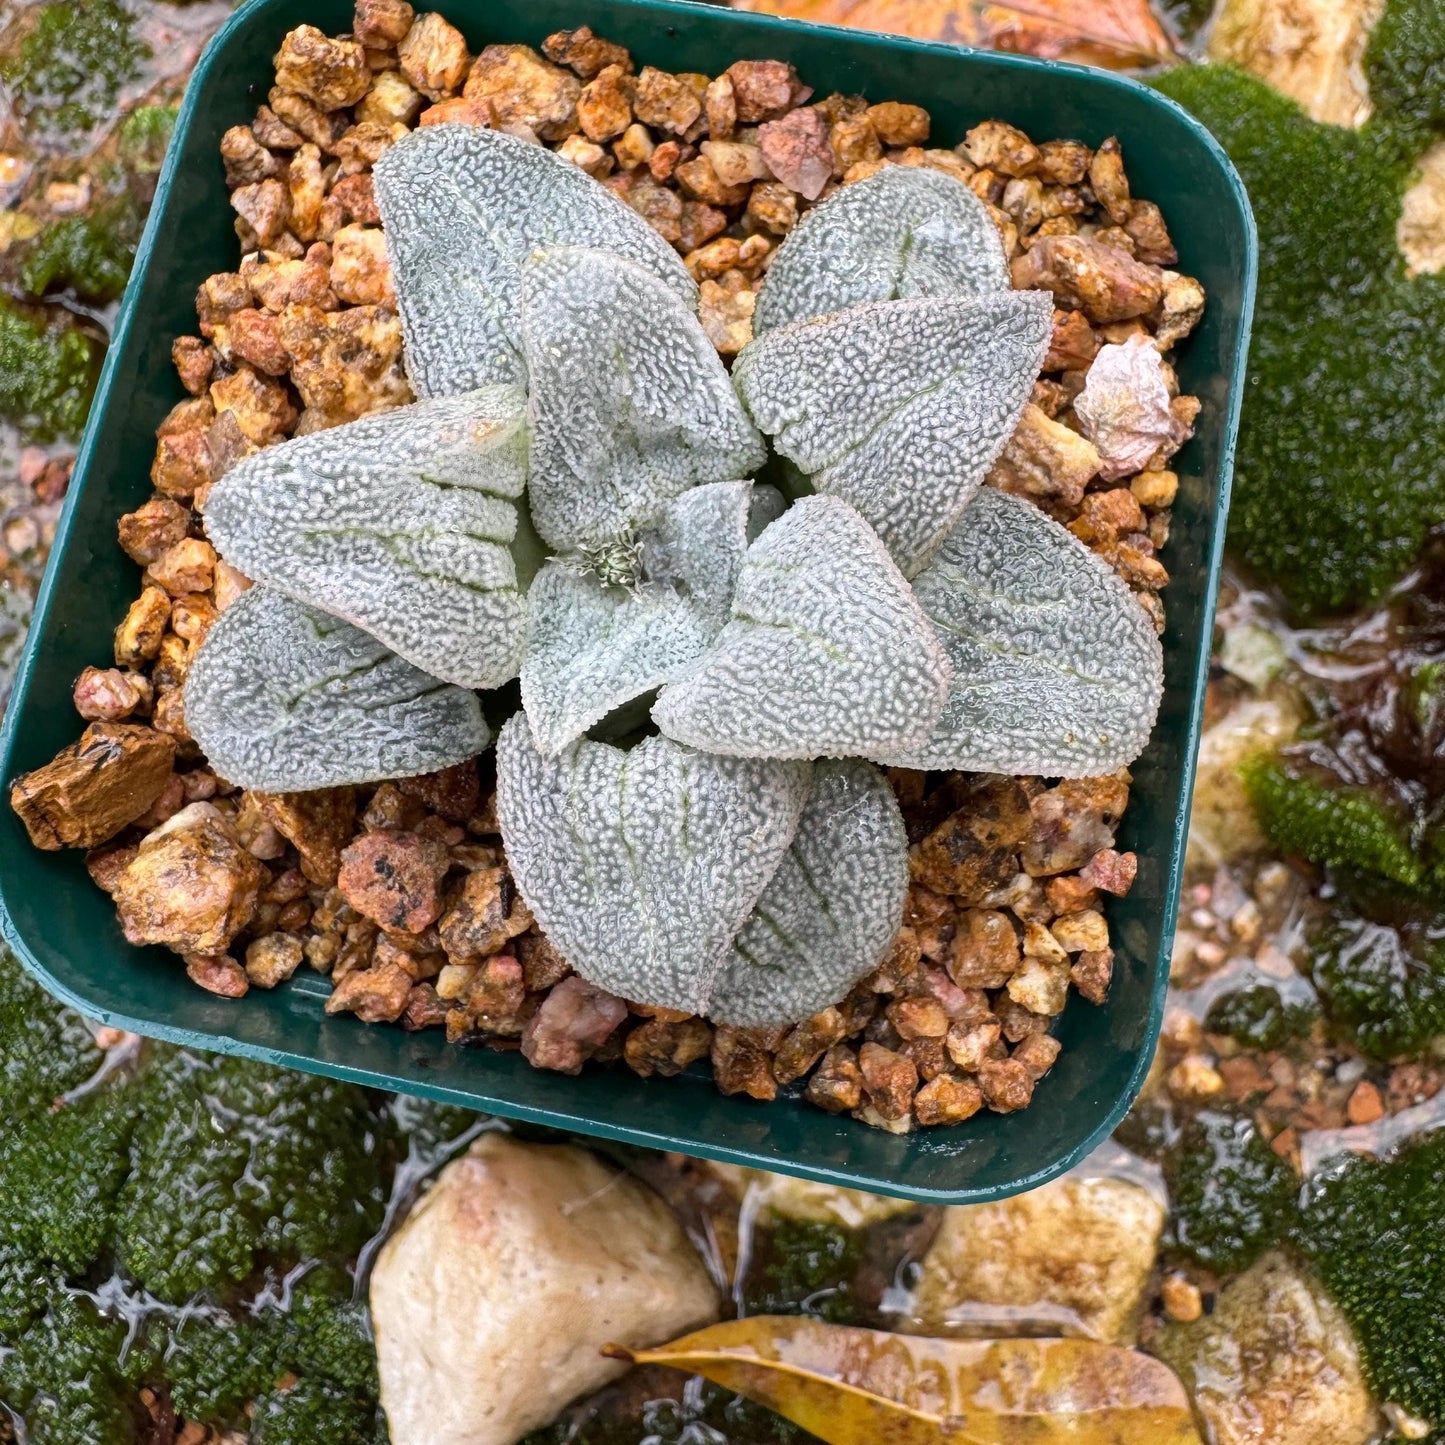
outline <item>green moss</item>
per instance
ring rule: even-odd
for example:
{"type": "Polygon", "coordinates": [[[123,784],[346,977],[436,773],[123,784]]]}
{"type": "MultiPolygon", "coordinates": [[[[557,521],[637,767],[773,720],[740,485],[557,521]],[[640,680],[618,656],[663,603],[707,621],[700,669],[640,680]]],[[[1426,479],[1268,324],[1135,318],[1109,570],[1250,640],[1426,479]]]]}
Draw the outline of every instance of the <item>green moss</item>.
{"type": "Polygon", "coordinates": [[[272,1387],[278,1376],[278,1335],[273,1316],[219,1322],[201,1318],[187,1321],[176,1330],[165,1360],[165,1370],[172,1383],[173,1404],[179,1417],[215,1426],[230,1427],[241,1423],[243,1407],[272,1387]]]}
{"type": "Polygon", "coordinates": [[[746,1314],[803,1314],[832,1323],[852,1323],[858,1309],[851,1280],[860,1260],[862,1239],[858,1232],[820,1223],[779,1220],[760,1232],[755,1240],[756,1259],[747,1281],[746,1314]]]}
{"type": "Polygon", "coordinates": [[[178,107],[162,105],[146,105],[137,107],[127,114],[117,133],[118,154],[123,165],[136,175],[151,175],[159,171],[172,135],[178,115],[178,107]]]}
{"type": "Polygon", "coordinates": [[[1186,1122],[1166,1166],[1172,1205],[1171,1226],[1178,1249],[1201,1266],[1221,1272],[1245,1269],[1287,1226],[1293,1214],[1295,1183],[1291,1170],[1271,1149],[1249,1118],[1205,1110],[1186,1122]]]}
{"type": "Polygon", "coordinates": [[[44,1309],[52,1282],[50,1274],[42,1263],[4,1234],[0,1234],[0,1347],[14,1341],[44,1309]]]}
{"type": "Polygon", "coordinates": [[[1393,927],[1358,919],[1343,918],[1332,921],[1311,939],[1311,972],[1330,1024],[1366,1054],[1385,1059],[1421,1053],[1436,1038],[1445,1034],[1445,946],[1424,940],[1414,944],[1393,927]]]}
{"type": "Polygon", "coordinates": [[[1408,154],[1417,154],[1429,141],[1431,133],[1445,131],[1445,11],[1436,0],[1392,0],[1371,33],[1365,62],[1370,93],[1378,123],[1398,130],[1408,154]]]}
{"type": "Polygon", "coordinates": [[[81,1016],[53,1001],[7,950],[0,946],[0,1040],[0,1118],[13,1121],[32,1112],[49,1109],[58,1096],[77,1087],[97,1071],[103,1058],[81,1016]]]}
{"type": "Polygon", "coordinates": [[[99,370],[100,354],[97,344],[69,325],[43,325],[0,299],[0,413],[38,441],[78,437],[84,425],[99,370]]]}
{"type": "Polygon", "coordinates": [[[236,1319],[202,1317],[184,1322],[174,1333],[165,1361],[176,1410],[184,1418],[223,1428],[242,1424],[244,1407],[266,1396],[278,1402],[287,1394],[275,1387],[285,1376],[298,1376],[309,1385],[303,1401],[318,1391],[345,1403],[347,1411],[370,1420],[376,1411],[379,1393],[375,1353],[364,1308],[351,1297],[350,1279],[344,1270],[310,1272],[301,1283],[288,1311],[270,1310],[236,1319]]]}
{"type": "Polygon", "coordinates": [[[152,52],[135,34],[135,16],[121,0],[54,0],[40,7],[19,48],[0,69],[31,132],[46,140],[91,131],[113,111],[122,88],[139,76],[142,63],[152,52]]]}
{"type": "Polygon", "coordinates": [[[1276,988],[1271,985],[1257,982],[1220,996],[1210,1007],[1204,1024],[1207,1032],[1226,1036],[1247,1047],[1259,1050],[1277,1049],[1289,1040],[1306,1036],[1319,1012],[1318,1008],[1308,1004],[1284,1001],[1276,988]]]}
{"type": "Polygon", "coordinates": [[[323,1440],[328,1445],[384,1445],[387,1435],[377,1405],[325,1380],[303,1379],[289,1390],[272,1392],[257,1401],[250,1438],[253,1445],[315,1445],[323,1440]]]}
{"type": "Polygon", "coordinates": [[[243,1060],[169,1051],[147,1072],[132,1157],[133,1168],[120,1200],[118,1246],[121,1263],[139,1282],[161,1298],[178,1303],[200,1292],[221,1296],[266,1264],[287,1267],[304,1259],[343,1260],[354,1254],[381,1222],[387,1175],[382,1123],[366,1094],[352,1086],[261,1066],[243,1060]]]}
{"type": "Polygon", "coordinates": [[[90,217],[72,217],[49,224],[24,248],[18,278],[28,293],[38,298],[56,290],[69,289],[86,301],[105,304],[118,298],[124,290],[132,266],[139,227],[135,209],[126,202],[115,202],[90,217]]]}
{"type": "Polygon", "coordinates": [[[1438,1425],[1445,1421],[1445,1334],[1440,1307],[1445,1298],[1445,1133],[1436,1133],[1414,1144],[1390,1162],[1358,1157],[1340,1161],[1307,1190],[1298,1231],[1299,1241],[1358,1334],[1367,1371],[1376,1395],[1438,1425]]]}
{"type": "Polygon", "coordinates": [[[350,1297],[348,1277],[345,1294],[313,1284],[308,1290],[304,1284],[284,1322],[284,1339],[279,1350],[283,1365],[304,1377],[319,1377],[365,1400],[375,1401],[380,1390],[374,1345],[366,1309],[350,1297]]]}
{"type": "Polygon", "coordinates": [[[1412,891],[1422,884],[1427,868],[1412,846],[1405,820],[1368,790],[1327,783],[1289,771],[1277,758],[1268,755],[1249,760],[1240,772],[1258,823],[1272,845],[1282,853],[1301,857],[1318,866],[1338,868],[1382,878],[1412,891]]]}
{"type": "Polygon", "coordinates": [[[1228,66],[1182,66],[1157,79],[1157,87],[1196,114],[1221,142],[1246,182],[1260,232],[1260,283],[1230,522],[1231,544],[1304,615],[1371,602],[1411,563],[1429,527],[1445,518],[1445,495],[1437,460],[1445,450],[1445,351],[1437,342],[1445,326],[1445,278],[1406,279],[1393,234],[1410,168],[1396,133],[1381,125],[1359,131],[1315,124],[1296,105],[1263,83],[1228,66]]]}
{"type": "Polygon", "coordinates": [[[145,1349],[126,1350],[126,1326],[120,1321],[103,1317],[89,1300],[54,1287],[50,1292],[45,1313],[17,1339],[13,1351],[0,1356],[0,1399],[24,1418],[30,1445],[124,1445],[135,1438],[138,1383],[156,1367],[154,1357],[145,1349]]]}
{"type": "Polygon", "coordinates": [[[115,1201],[127,1170],[127,1147],[134,1114],[130,1088],[110,1088],[48,1114],[39,1114],[7,1127],[0,1137],[0,1198],[8,1201],[0,1226],[0,1248],[12,1247],[68,1276],[82,1275],[103,1255],[112,1237],[115,1201]]]}

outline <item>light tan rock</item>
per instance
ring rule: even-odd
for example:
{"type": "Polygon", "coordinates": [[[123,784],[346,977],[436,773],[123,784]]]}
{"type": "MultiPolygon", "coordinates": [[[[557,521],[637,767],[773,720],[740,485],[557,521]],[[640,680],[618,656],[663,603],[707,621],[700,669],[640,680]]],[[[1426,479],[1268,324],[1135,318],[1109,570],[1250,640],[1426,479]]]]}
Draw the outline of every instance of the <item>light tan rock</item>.
{"type": "Polygon", "coordinates": [[[1361,1372],[1357,1347],[1347,1321],[1318,1285],[1282,1254],[1268,1254],[1222,1291],[1212,1314],[1196,1322],[1168,1327],[1155,1348],[1182,1376],[1214,1445],[1363,1445],[1377,1435],[1380,1423],[1361,1372]]]}
{"type": "Polygon", "coordinates": [[[1263,846],[1263,839],[1254,820],[1239,771],[1240,764],[1256,752],[1276,750],[1295,736],[1302,720],[1298,704],[1289,694],[1243,699],[1203,733],[1198,756],[1188,847],[1190,858],[1213,867],[1240,858],[1263,846]]]}
{"type": "Polygon", "coordinates": [[[792,1221],[832,1225],[848,1229],[856,1229],[882,1222],[917,1208],[912,1202],[735,1165],[712,1163],[709,1167],[740,1200],[747,1196],[750,1203],[772,1215],[792,1221]]]}
{"type": "Polygon", "coordinates": [[[1087,485],[1099,471],[1102,459],[1092,443],[1075,431],[1048,417],[1037,405],[1027,405],[1016,430],[987,479],[1002,490],[1035,501],[1057,499],[1066,506],[1078,506],[1087,485]]]}
{"type": "Polygon", "coordinates": [[[370,1286],[382,1393],[393,1445],[511,1445],[532,1429],[547,1424],[567,1401],[622,1374],[624,1367],[601,1356],[600,1347],[610,1342],[639,1347],[663,1343],[717,1317],[714,1285],[673,1215],[657,1197],[631,1177],[576,1146],[527,1144],[494,1132],[449,1166],[381,1252],[370,1286]]]}
{"type": "Polygon", "coordinates": [[[1411,275],[1445,270],[1445,142],[1441,142],[1426,152],[1419,162],[1419,176],[1405,193],[1401,215],[1397,228],[1397,241],[1411,275]]]}
{"type": "Polygon", "coordinates": [[[1070,1176],[1002,1202],[949,1208],[926,1258],[913,1296],[909,1326],[912,1333],[943,1335],[1017,1332],[1021,1324],[1123,1344],[1133,1343],[1165,1218],[1164,1205],[1142,1186],[1119,1179],[1070,1176]]]}
{"type": "Polygon", "coordinates": [[[1369,33],[1383,9],[1383,0],[1226,0],[1210,32],[1208,51],[1210,60],[1239,65],[1297,101],[1318,122],[1357,127],[1368,118],[1371,108],[1363,62],[1369,33]]]}

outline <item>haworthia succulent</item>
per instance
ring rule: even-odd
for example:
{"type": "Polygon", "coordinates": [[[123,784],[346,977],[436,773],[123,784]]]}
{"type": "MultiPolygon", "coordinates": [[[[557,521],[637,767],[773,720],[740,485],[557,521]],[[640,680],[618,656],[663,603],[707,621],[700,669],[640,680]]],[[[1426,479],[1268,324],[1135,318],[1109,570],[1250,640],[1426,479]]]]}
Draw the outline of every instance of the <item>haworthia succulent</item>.
{"type": "Polygon", "coordinates": [[[427,675],[357,628],[263,586],[255,586],[231,604],[211,628],[190,666],[183,696],[187,726],[216,772],[239,787],[269,791],[311,790],[420,774],[450,767],[482,752],[491,740],[476,694],[427,675]]]}
{"type": "Polygon", "coordinates": [[[461,686],[490,689],[517,675],[525,636],[526,606],[509,548],[518,524],[514,501],[526,484],[527,444],[522,394],[518,388],[497,386],[413,405],[270,447],[243,461],[214,485],[205,507],[208,534],[223,556],[249,576],[354,623],[424,670],[461,686]]]}
{"type": "Polygon", "coordinates": [[[637,544],[642,570],[633,587],[609,585],[565,560],[548,562],[530,589],[527,651],[521,674],[523,704],[538,748],[553,757],[611,711],[673,679],[708,646],[725,622],[747,546],[753,484],[735,480],[692,489],[666,506],[657,530],[644,535],[637,544]]]}
{"type": "Polygon", "coordinates": [[[851,506],[835,497],[804,497],[765,530],[748,551],[733,600],[730,619],[708,651],[684,677],[663,689],[652,713],[663,734],[693,746],[732,756],[790,758],[869,755],[882,749],[916,746],[930,735],[948,693],[948,660],[908,585],[871,528],[851,506]]]}
{"type": "Polygon", "coordinates": [[[654,736],[628,751],[584,740],[550,761],[536,749],[526,720],[519,713],[501,730],[497,754],[497,810],[507,857],[520,892],[549,938],[578,973],[597,986],[632,1001],[695,1013],[705,1011],[734,938],[771,879],[791,842],[811,783],[808,764],[718,758],[654,736]]]}
{"type": "Polygon", "coordinates": [[[948,701],[934,734],[920,745],[871,753],[877,760],[907,767],[1084,777],[1109,772],[1134,761],[1147,742],[1163,695],[1162,648],[1148,617],[1127,586],[1100,558],[1029,502],[985,486],[927,569],[914,580],[914,591],[952,660],[953,680],[948,701]]]}
{"type": "Polygon", "coordinates": [[[857,759],[816,763],[812,791],[791,846],[735,942],[726,969],[713,994],[709,1015],[720,1023],[746,1027],[793,1023],[837,1002],[884,959],[901,925],[908,886],[908,845],[902,817],[891,787],[878,769],[857,759]]]}
{"type": "Polygon", "coordinates": [[[748,545],[763,528],[782,513],[782,498],[772,487],[758,487],[747,481],[726,481],[697,487],[682,494],[664,508],[655,530],[644,539],[643,564],[649,578],[676,586],[720,627],[726,622],[748,545]]]}
{"type": "Polygon", "coordinates": [[[521,674],[523,704],[537,745],[546,756],[553,757],[614,709],[664,684],[703,651],[716,632],[687,600],[666,586],[637,589],[609,586],[560,562],[550,561],[537,576],[529,594],[529,627],[527,651],[521,674]]]}
{"type": "Polygon", "coordinates": [[[810,476],[817,491],[841,497],[859,510],[879,534],[906,575],[914,576],[952,528],[1019,422],[1051,336],[1052,303],[1043,292],[1003,292],[974,299],[946,297],[871,303],[766,333],[746,346],[735,367],[734,380],[752,419],[773,438],[777,450],[810,476]]]}
{"type": "Polygon", "coordinates": [[[754,318],[755,334],[868,302],[932,296],[979,296],[1009,289],[1010,275],[1001,239],[984,203],[958,179],[930,168],[890,165],[868,178],[843,187],[803,218],[776,253],[758,297],[754,318]]]}
{"type": "Polygon", "coordinates": [[[646,268],[625,257],[580,247],[561,247],[535,254],[522,269],[522,342],[529,373],[533,444],[529,485],[531,515],[541,537],[558,550],[596,547],[656,520],[667,501],[694,485],[747,476],[765,461],[766,447],[744,413],[720,359],[691,308],[646,268]]]}
{"type": "Polygon", "coordinates": [[[561,244],[592,245],[633,258],[685,305],[696,306],[697,288],[676,253],[640,215],[573,164],[551,150],[484,127],[448,124],[417,129],[390,148],[375,166],[374,179],[403,327],[407,368],[418,396],[431,397],[469,390],[493,382],[521,383],[526,379],[520,343],[519,267],[535,248],[561,244]]]}

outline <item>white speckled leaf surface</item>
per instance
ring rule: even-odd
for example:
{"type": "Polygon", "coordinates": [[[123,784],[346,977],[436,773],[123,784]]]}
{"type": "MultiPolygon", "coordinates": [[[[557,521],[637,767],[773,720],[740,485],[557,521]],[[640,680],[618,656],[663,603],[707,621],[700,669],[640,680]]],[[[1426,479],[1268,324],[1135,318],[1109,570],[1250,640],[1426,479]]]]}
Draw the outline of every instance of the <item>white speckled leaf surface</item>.
{"type": "Polygon", "coordinates": [[[928,296],[979,296],[1010,289],[1010,277],[1001,239],[984,203],[958,178],[924,167],[889,165],[872,176],[840,188],[829,199],[806,214],[778,250],[759,293],[754,318],[755,334],[864,303],[928,296]]]}
{"type": "Polygon", "coordinates": [[[664,734],[699,748],[739,757],[807,758],[862,755],[921,743],[931,732],[948,693],[948,660],[908,585],[875,534],[853,508],[836,497],[803,498],[767,528],[748,550],[728,621],[711,648],[685,677],[663,689],[653,710],[654,719],[664,734]]]}
{"type": "Polygon", "coordinates": [[[1026,501],[985,486],[928,568],[914,581],[914,590],[952,661],[953,679],[949,699],[933,736],[920,746],[872,753],[881,761],[899,766],[1071,777],[1104,774],[1134,761],[1145,746],[1157,715],[1163,688],[1162,648],[1148,617],[1126,584],[1069,532],[1026,501]]]}
{"type": "Polygon", "coordinates": [[[713,996],[709,1015],[719,1022],[746,1027],[796,1022],[838,1002],[884,959],[901,926],[908,885],[907,837],[896,798],[883,773],[865,761],[847,760],[816,763],[812,791],[791,846],[733,946],[728,964],[713,996]]]}
{"type": "Polygon", "coordinates": [[[540,535],[557,550],[595,547],[656,521],[666,503],[694,485],[747,476],[766,460],[766,448],[741,407],[724,366],[692,310],[650,272],[624,257],[578,247],[562,247],[533,255],[523,270],[522,339],[529,372],[533,446],[529,484],[531,515],[540,535]]]}
{"type": "Polygon", "coordinates": [[[238,786],[268,791],[308,790],[417,775],[457,764],[483,751],[491,740],[476,694],[426,675],[359,629],[263,586],[255,586],[233,602],[212,626],[189,669],[184,696],[187,726],[218,774],[238,786]]]}
{"type": "Polygon", "coordinates": [[[389,149],[374,168],[376,196],[385,231],[403,330],[408,371],[418,397],[429,397],[469,390],[492,382],[524,383],[519,320],[520,265],[534,248],[562,244],[593,245],[631,257],[690,308],[696,305],[697,288],[674,250],[638,214],[577,167],[550,150],[480,126],[446,124],[417,129],[389,149]]]}
{"type": "Polygon", "coordinates": [[[584,740],[550,761],[536,749],[526,719],[518,713],[500,732],[497,756],[497,810],[507,857],[518,887],[541,927],[575,970],[591,983],[629,1000],[696,1013],[705,1011],[734,937],[758,901],[792,841],[809,790],[812,770],[807,764],[720,758],[653,736],[628,751],[584,740]]]}
{"type": "Polygon", "coordinates": [[[538,748],[551,758],[617,707],[667,682],[705,649],[716,631],[685,598],[666,586],[636,590],[605,586],[594,577],[552,560],[540,571],[529,593],[529,629],[527,651],[521,672],[523,704],[538,748]]]}
{"type": "Polygon", "coordinates": [[[550,758],[618,707],[671,681],[705,650],[725,622],[747,546],[753,484],[735,480],[694,488],[668,504],[656,530],[640,538],[643,575],[635,589],[605,585],[594,575],[564,561],[548,562],[530,588],[527,650],[521,672],[522,700],[538,748],[550,758]]]}
{"type": "Polygon", "coordinates": [[[783,454],[810,476],[818,492],[839,496],[857,508],[877,531],[906,575],[915,575],[952,527],[1018,424],[1051,337],[1052,299],[1040,292],[1004,292],[975,299],[931,298],[871,303],[766,333],[743,349],[733,377],[750,415],[783,454]]]}
{"type": "Polygon", "coordinates": [[[756,487],[749,481],[726,481],[701,486],[685,492],[665,507],[656,529],[644,542],[644,565],[650,578],[674,584],[720,628],[726,620],[755,524],[761,520],[763,527],[781,513],[781,497],[770,487],[756,487]]]}
{"type": "Polygon", "coordinates": [[[462,686],[491,689],[517,674],[525,635],[526,605],[509,547],[518,525],[514,499],[524,490],[527,451],[521,392],[513,387],[493,387],[385,413],[268,448],[245,460],[215,484],[206,504],[206,531],[223,556],[249,576],[357,625],[427,672],[462,686]]]}

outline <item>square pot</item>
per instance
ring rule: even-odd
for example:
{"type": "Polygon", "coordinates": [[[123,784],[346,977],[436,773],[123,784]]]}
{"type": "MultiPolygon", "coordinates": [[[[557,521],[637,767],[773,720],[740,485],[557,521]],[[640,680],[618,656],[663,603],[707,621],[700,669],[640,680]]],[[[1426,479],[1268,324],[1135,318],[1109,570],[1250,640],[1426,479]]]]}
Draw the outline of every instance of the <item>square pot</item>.
{"type": "MultiPolygon", "coordinates": [[[[1167,549],[1166,693],[1155,735],[1140,761],[1118,844],[1139,854],[1137,885],[1109,909],[1116,950],[1114,985],[1102,1008],[1073,996],[1056,1029],[1064,1050],[1027,1111],[1008,1117],[984,1112],[961,1126],[895,1136],[803,1104],[794,1085],[769,1105],[717,1093],[704,1069],[669,1081],[640,1079],[620,1065],[569,1077],[532,1069],[519,1054],[448,1046],[438,1029],[415,1034],[322,1014],[328,982],[304,971],[282,988],[229,1002],[190,985],[170,951],[127,945],[109,898],[89,880],[80,851],[38,852],[9,807],[0,808],[0,890],[7,941],[50,991],[91,1017],[117,1027],[592,1135],[777,1170],[816,1180],[936,1203],[982,1202],[1033,1187],[1073,1166],[1112,1130],[1136,1094],[1151,1061],[1162,1012],[1183,858],[1255,278],[1255,233],[1244,189],[1216,142],[1178,107],[1128,79],[1075,67],[790,22],[669,0],[436,0],[476,51],[491,41],[537,44],[552,31],[585,23],[666,71],[716,71],[739,57],[788,59],[821,96],[835,90],[925,105],[940,143],[956,143],[979,120],[1002,117],[1039,139],[1119,137],[1136,190],[1160,204],[1180,252],[1179,270],[1200,278],[1209,296],[1205,320],[1177,357],[1181,387],[1204,402],[1196,436],[1175,460],[1181,484],[1167,549]]],[[[183,394],[169,359],[172,339],[194,331],[193,295],[207,275],[235,268],[239,256],[217,147],[224,130],[251,117],[273,81],[272,59],[286,31],[305,20],[334,35],[350,28],[352,0],[250,0],[213,40],[193,75],[120,314],[0,739],[5,780],[43,764],[81,731],[69,691],[86,664],[109,665],[112,632],[139,588],[135,567],[116,544],[116,519],[147,498],[155,427],[183,394]]]]}

